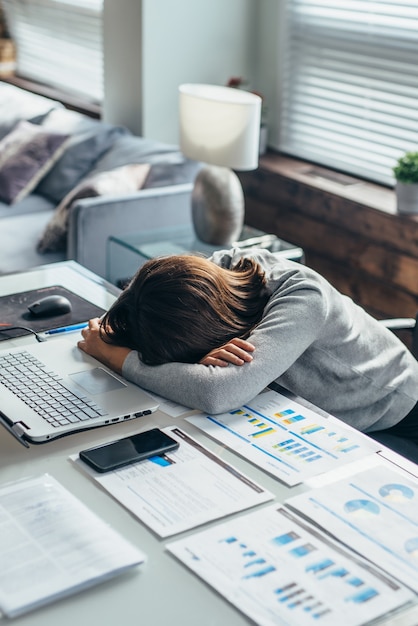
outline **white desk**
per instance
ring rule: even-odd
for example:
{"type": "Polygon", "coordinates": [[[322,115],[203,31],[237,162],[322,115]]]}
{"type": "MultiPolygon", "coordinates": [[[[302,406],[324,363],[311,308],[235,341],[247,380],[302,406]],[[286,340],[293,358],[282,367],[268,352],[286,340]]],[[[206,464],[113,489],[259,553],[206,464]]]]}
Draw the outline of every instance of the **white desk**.
{"type": "MultiPolygon", "coordinates": [[[[290,489],[209,439],[182,418],[172,419],[160,411],[152,416],[85,432],[42,445],[25,448],[6,431],[0,428],[0,483],[17,480],[21,478],[49,473],[96,513],[148,555],[147,563],[130,573],[11,621],[15,626],[68,626],[93,624],[103,626],[136,626],[140,625],[165,626],[170,623],[179,626],[241,626],[252,623],[165,551],[166,541],[158,538],[71,463],[67,457],[83,448],[128,435],[156,424],[163,426],[175,423],[274,493],[278,502],[305,489],[302,485],[290,489]]],[[[0,276],[0,295],[58,284],[78,293],[101,307],[108,308],[118,291],[112,286],[73,262],[64,262],[9,276],[0,276]]],[[[418,608],[414,608],[396,619],[382,620],[378,623],[400,626],[415,626],[418,622],[418,608]]],[[[0,350],[34,340],[31,336],[0,342],[0,350]]]]}

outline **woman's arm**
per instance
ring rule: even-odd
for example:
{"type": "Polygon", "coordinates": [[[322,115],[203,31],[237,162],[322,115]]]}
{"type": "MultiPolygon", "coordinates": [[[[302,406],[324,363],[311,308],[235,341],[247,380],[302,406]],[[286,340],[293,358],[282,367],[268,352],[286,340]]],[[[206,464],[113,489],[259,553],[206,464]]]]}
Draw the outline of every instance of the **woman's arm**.
{"type": "Polygon", "coordinates": [[[313,289],[298,289],[280,297],[280,308],[273,303],[258,326],[249,337],[249,341],[254,346],[253,359],[241,365],[235,365],[231,363],[226,367],[200,364],[172,363],[155,366],[147,366],[140,361],[136,352],[132,351],[124,361],[122,372],[126,378],[146,389],[181,404],[212,414],[227,412],[241,406],[252,399],[274,380],[283,374],[312,343],[321,331],[324,314],[324,302],[321,294],[313,289]]]}
{"type": "Polygon", "coordinates": [[[103,341],[100,334],[100,322],[99,318],[94,318],[89,321],[88,327],[84,328],[81,332],[83,339],[78,342],[78,347],[85,352],[97,359],[111,369],[122,375],[122,369],[124,361],[131,350],[128,348],[117,346],[103,341]]]}
{"type": "MultiPolygon", "coordinates": [[[[267,305],[261,322],[248,338],[254,349],[251,360],[241,365],[229,365],[197,364],[172,363],[156,366],[147,366],[140,361],[137,352],[104,343],[98,335],[98,323],[83,331],[83,339],[78,346],[117,371],[122,373],[124,377],[144,388],[181,404],[210,413],[222,413],[238,407],[252,399],[270,383],[282,375],[316,339],[321,332],[327,316],[327,300],[317,279],[307,268],[299,267],[295,264],[278,262],[273,255],[257,252],[264,267],[273,269],[272,296],[267,305]],[[279,264],[276,277],[275,264],[279,264]]],[[[229,265],[231,255],[220,253],[217,263],[229,265]]],[[[217,354],[206,355],[216,359],[221,355],[217,354]]]]}

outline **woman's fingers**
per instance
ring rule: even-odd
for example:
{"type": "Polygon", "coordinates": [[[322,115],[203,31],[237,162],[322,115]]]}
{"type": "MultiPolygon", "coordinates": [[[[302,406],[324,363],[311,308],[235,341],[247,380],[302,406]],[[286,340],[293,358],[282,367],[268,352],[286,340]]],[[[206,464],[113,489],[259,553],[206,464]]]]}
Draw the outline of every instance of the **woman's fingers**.
{"type": "Polygon", "coordinates": [[[228,362],[224,360],[211,356],[208,355],[203,359],[199,363],[208,366],[210,365],[215,366],[225,367],[228,366],[228,362]]]}
{"type": "Polygon", "coordinates": [[[219,355],[221,358],[230,357],[236,357],[243,361],[248,362],[252,360],[253,356],[245,349],[238,346],[234,344],[227,344],[219,349],[219,355]]]}
{"type": "Polygon", "coordinates": [[[236,365],[243,365],[244,363],[252,361],[253,357],[250,353],[254,351],[255,347],[250,343],[241,339],[233,339],[225,345],[215,349],[208,353],[200,362],[201,364],[208,365],[226,366],[230,363],[236,365]]]}
{"type": "Polygon", "coordinates": [[[248,352],[252,352],[255,350],[255,346],[248,341],[238,338],[234,338],[236,339],[233,339],[225,345],[234,345],[248,352]]]}
{"type": "Polygon", "coordinates": [[[100,326],[100,318],[96,317],[89,320],[88,324],[88,328],[91,330],[98,330],[100,326]]]}

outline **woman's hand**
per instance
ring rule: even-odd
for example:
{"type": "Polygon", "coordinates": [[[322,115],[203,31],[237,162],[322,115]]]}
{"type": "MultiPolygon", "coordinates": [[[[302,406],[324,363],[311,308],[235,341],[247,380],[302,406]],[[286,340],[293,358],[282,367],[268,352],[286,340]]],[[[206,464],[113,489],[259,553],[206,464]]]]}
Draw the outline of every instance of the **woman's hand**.
{"type": "Polygon", "coordinates": [[[131,349],[107,343],[101,338],[100,331],[100,322],[99,318],[89,319],[88,327],[84,328],[81,332],[83,339],[79,341],[77,345],[80,349],[101,362],[116,372],[121,373],[124,360],[129,353],[131,349]]]}
{"type": "Polygon", "coordinates": [[[254,351],[255,347],[250,342],[237,338],[224,345],[209,352],[199,363],[207,366],[212,365],[224,367],[230,363],[236,365],[242,365],[246,362],[250,362],[253,358],[250,353],[254,351]]]}

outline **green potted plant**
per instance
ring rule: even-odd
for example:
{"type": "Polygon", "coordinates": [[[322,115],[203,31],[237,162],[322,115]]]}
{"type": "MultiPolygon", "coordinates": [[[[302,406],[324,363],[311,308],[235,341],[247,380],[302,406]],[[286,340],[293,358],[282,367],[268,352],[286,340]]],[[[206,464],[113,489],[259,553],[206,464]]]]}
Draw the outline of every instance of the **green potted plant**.
{"type": "Polygon", "coordinates": [[[396,187],[397,209],[399,213],[404,213],[409,214],[418,213],[418,152],[408,152],[399,158],[393,170],[396,181],[396,187]]]}

